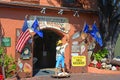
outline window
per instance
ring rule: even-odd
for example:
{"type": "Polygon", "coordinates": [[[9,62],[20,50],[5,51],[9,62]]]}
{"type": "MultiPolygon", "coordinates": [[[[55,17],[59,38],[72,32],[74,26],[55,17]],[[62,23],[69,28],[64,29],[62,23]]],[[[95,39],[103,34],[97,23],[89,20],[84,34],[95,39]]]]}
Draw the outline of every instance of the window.
{"type": "Polygon", "coordinates": [[[64,3],[74,3],[76,1],[74,0],[64,0],[64,3]]]}
{"type": "Polygon", "coordinates": [[[74,7],[72,6],[76,7],[80,7],[81,5],[79,1],[75,0],[61,0],[62,4],[60,4],[64,7],[74,7]]]}

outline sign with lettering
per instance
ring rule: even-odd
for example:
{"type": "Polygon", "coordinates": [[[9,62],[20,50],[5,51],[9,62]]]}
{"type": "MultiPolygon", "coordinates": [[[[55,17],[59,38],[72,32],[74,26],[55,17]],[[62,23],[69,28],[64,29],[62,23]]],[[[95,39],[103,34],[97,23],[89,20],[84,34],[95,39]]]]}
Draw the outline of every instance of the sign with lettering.
{"type": "Polygon", "coordinates": [[[72,50],[70,51],[75,52],[80,52],[80,46],[78,45],[72,45],[72,50]]]}
{"type": "Polygon", "coordinates": [[[5,37],[3,38],[2,39],[2,46],[7,47],[11,46],[11,38],[9,37],[5,37]]]}
{"type": "Polygon", "coordinates": [[[86,56],[72,56],[72,66],[86,66],[86,56]]]}
{"type": "Polygon", "coordinates": [[[28,22],[30,28],[31,27],[33,22],[35,19],[36,17],[38,19],[39,23],[40,29],[49,28],[50,28],[53,29],[51,28],[59,30],[63,32],[68,33],[70,31],[70,27],[68,21],[68,19],[66,18],[60,17],[56,17],[42,16],[30,16],[29,20],[30,19],[28,22]]]}

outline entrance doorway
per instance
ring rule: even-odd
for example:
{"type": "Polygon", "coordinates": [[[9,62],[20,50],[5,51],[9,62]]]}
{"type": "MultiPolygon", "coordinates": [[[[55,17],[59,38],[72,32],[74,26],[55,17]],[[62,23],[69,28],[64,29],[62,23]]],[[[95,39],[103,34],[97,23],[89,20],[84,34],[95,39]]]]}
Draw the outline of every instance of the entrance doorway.
{"type": "Polygon", "coordinates": [[[37,71],[41,69],[48,68],[54,68],[55,67],[56,59],[56,43],[59,39],[63,38],[55,32],[51,30],[47,29],[42,30],[43,32],[43,38],[40,37],[36,34],[34,35],[33,40],[34,44],[33,45],[33,58],[36,59],[36,62],[33,61],[33,71],[37,71]]]}

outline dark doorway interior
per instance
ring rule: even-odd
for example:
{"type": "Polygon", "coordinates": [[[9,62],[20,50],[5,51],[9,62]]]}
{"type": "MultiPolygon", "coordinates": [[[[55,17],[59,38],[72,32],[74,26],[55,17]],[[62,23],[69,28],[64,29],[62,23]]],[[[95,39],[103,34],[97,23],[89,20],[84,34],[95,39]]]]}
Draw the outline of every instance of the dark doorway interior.
{"type": "Polygon", "coordinates": [[[33,57],[37,58],[38,59],[36,63],[33,64],[33,70],[47,68],[54,68],[55,67],[56,57],[56,43],[61,37],[53,31],[51,30],[43,30],[44,37],[43,38],[39,37],[36,33],[34,36],[33,41],[34,42],[33,47],[33,57]]]}

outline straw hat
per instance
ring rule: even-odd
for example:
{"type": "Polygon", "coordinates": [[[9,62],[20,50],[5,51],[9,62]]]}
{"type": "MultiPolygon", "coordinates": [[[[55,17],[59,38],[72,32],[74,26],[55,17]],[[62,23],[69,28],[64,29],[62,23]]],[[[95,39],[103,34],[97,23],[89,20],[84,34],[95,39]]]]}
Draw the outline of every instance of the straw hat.
{"type": "Polygon", "coordinates": [[[62,41],[60,39],[57,43],[57,45],[63,44],[62,43],[62,41]]]}

